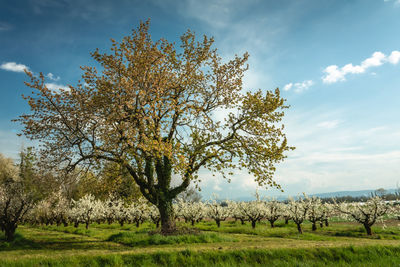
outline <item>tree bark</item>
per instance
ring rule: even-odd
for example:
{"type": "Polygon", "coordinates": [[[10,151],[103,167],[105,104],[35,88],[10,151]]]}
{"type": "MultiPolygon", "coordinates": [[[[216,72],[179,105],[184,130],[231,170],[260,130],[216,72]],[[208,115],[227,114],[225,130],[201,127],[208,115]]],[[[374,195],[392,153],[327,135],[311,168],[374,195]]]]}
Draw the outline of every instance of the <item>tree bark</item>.
{"type": "Polygon", "coordinates": [[[301,226],[301,224],[297,224],[297,228],[300,235],[301,234],[303,233],[301,226]]]}
{"type": "Polygon", "coordinates": [[[217,227],[219,228],[220,226],[220,220],[216,220],[217,227]]]}
{"type": "Polygon", "coordinates": [[[255,229],[256,225],[256,220],[252,220],[251,225],[252,223],[252,228],[255,229]]]}
{"type": "Polygon", "coordinates": [[[271,220],[269,221],[270,223],[271,228],[274,228],[274,222],[276,221],[271,220]]]}
{"type": "Polygon", "coordinates": [[[174,212],[172,204],[172,200],[166,200],[164,201],[160,201],[158,208],[160,213],[161,221],[161,233],[165,235],[167,235],[171,234],[176,231],[176,227],[175,220],[174,212]]]}
{"type": "Polygon", "coordinates": [[[372,235],[372,230],[370,225],[366,224],[364,224],[365,230],[366,228],[367,235],[372,235]]]}
{"type": "Polygon", "coordinates": [[[8,226],[10,227],[5,227],[5,233],[6,241],[9,242],[13,241],[14,240],[14,236],[16,228],[15,226],[8,226]]]}
{"type": "Polygon", "coordinates": [[[285,224],[288,224],[289,220],[290,219],[285,218],[285,224]]]}
{"type": "Polygon", "coordinates": [[[316,231],[317,229],[316,222],[313,222],[312,225],[312,231],[316,231]]]}

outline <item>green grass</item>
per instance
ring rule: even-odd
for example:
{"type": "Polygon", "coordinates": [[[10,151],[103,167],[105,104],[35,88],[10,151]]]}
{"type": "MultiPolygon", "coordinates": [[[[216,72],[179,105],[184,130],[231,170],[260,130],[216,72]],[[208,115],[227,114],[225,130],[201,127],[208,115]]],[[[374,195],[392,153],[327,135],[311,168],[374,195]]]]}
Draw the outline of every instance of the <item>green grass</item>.
{"type": "Polygon", "coordinates": [[[109,241],[120,243],[125,245],[134,246],[164,245],[167,244],[181,244],[204,243],[231,242],[236,242],[238,240],[227,235],[222,235],[214,233],[187,234],[183,235],[169,236],[164,236],[159,234],[149,235],[139,235],[133,232],[121,232],[121,233],[110,236],[109,241]]]}
{"type": "Polygon", "coordinates": [[[88,256],[63,257],[58,259],[42,258],[23,260],[17,262],[13,261],[3,261],[1,266],[125,266],[230,266],[334,266],[395,266],[400,264],[400,247],[394,247],[376,246],[359,248],[353,247],[305,249],[286,249],[264,250],[257,249],[226,251],[216,251],[198,252],[186,249],[178,252],[163,252],[143,254],[119,254],[100,256],[88,256]]]}
{"type": "MultiPolygon", "coordinates": [[[[307,222],[303,224],[304,234],[300,235],[293,223],[285,224],[280,220],[272,230],[268,223],[260,222],[254,230],[249,223],[242,225],[238,222],[231,221],[223,222],[219,229],[214,222],[203,222],[196,224],[194,234],[183,234],[175,236],[162,236],[158,234],[148,234],[157,232],[153,224],[145,223],[138,228],[134,225],[128,224],[121,227],[117,224],[91,224],[87,231],[82,224],[79,228],[58,226],[39,226],[21,225],[17,230],[16,240],[9,243],[5,242],[4,235],[0,232],[0,266],[122,266],[126,265],[143,266],[267,266],[400,266],[400,229],[397,225],[398,221],[388,221],[386,229],[377,224],[373,228],[374,236],[367,236],[364,230],[359,224],[340,221],[332,222],[330,226],[311,231],[311,224],[307,222]]],[[[192,227],[182,222],[178,222],[178,227],[192,227]]]]}

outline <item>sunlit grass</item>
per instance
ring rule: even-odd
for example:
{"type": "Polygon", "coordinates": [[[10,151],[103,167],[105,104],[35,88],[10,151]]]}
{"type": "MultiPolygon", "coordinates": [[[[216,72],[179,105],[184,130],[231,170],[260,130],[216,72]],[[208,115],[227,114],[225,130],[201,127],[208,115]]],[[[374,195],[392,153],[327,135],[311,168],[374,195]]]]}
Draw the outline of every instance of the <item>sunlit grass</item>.
{"type": "MultiPolygon", "coordinates": [[[[36,266],[40,265],[57,266],[97,266],[112,265],[121,266],[135,262],[132,266],[155,266],[159,264],[181,265],[184,260],[191,264],[184,266],[207,266],[211,265],[222,266],[263,266],[270,263],[279,266],[336,266],[333,262],[343,266],[350,265],[371,266],[380,262],[389,266],[397,262],[400,243],[400,229],[395,221],[388,222],[386,229],[379,224],[373,227],[374,234],[368,237],[360,224],[340,221],[330,223],[329,227],[318,227],[317,231],[311,231],[311,224],[307,222],[303,225],[304,232],[301,236],[292,222],[286,225],[283,221],[278,221],[273,229],[267,222],[258,223],[254,230],[248,222],[243,226],[240,222],[228,221],[222,222],[220,229],[211,220],[195,224],[196,234],[186,234],[165,237],[158,234],[153,223],[144,223],[138,228],[132,224],[126,224],[121,228],[119,224],[91,224],[88,230],[82,224],[77,228],[70,226],[37,226],[21,225],[17,230],[16,241],[9,243],[5,242],[4,235],[0,233],[0,266],[36,266]],[[354,254],[363,253],[364,246],[372,249],[371,255],[364,255],[369,261],[354,254]],[[318,259],[317,252],[324,255],[318,259]],[[254,261],[246,258],[255,257],[254,261]],[[281,255],[282,261],[277,255],[281,255]]],[[[178,227],[191,228],[190,224],[178,221],[178,227]]]]}

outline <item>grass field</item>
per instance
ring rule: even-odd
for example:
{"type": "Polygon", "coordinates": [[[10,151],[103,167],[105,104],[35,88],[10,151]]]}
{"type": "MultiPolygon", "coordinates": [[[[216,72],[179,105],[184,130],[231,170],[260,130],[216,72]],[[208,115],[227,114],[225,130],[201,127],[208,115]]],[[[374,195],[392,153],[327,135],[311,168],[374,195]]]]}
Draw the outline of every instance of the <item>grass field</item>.
{"type": "MultiPolygon", "coordinates": [[[[202,222],[196,225],[199,233],[165,237],[158,234],[148,234],[149,230],[154,233],[155,227],[147,223],[138,228],[133,225],[120,226],[116,224],[91,224],[89,229],[58,226],[33,226],[23,225],[18,228],[16,241],[8,244],[0,233],[0,266],[154,266],[162,265],[175,266],[316,266],[400,266],[400,228],[397,221],[388,221],[386,229],[378,225],[373,228],[374,236],[367,236],[360,225],[347,222],[332,222],[329,227],[318,228],[317,232],[312,232],[310,224],[304,223],[304,235],[299,235],[294,224],[286,225],[279,221],[273,229],[265,223],[258,224],[256,229],[252,229],[250,224],[242,225],[238,222],[222,222],[221,228],[217,228],[214,222],[202,222]]],[[[181,223],[180,226],[190,226],[181,223]]]]}

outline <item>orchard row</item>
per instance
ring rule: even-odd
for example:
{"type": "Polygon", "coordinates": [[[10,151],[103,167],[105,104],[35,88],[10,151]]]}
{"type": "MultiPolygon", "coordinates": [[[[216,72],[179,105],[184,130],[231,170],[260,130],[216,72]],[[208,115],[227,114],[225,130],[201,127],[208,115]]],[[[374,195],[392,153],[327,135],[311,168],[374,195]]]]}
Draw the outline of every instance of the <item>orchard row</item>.
{"type": "MultiPolygon", "coordinates": [[[[291,199],[286,203],[273,200],[257,200],[246,202],[225,201],[189,202],[179,199],[174,203],[174,215],[177,220],[183,220],[192,224],[205,220],[214,220],[217,226],[220,227],[221,222],[229,218],[241,221],[243,225],[247,221],[251,222],[252,227],[255,228],[257,223],[263,220],[267,220],[272,228],[278,219],[284,220],[286,224],[291,219],[296,225],[299,233],[303,232],[302,223],[307,220],[311,222],[313,231],[317,230],[317,225],[328,226],[331,217],[338,217],[342,219],[355,221],[363,225],[368,235],[372,234],[371,226],[384,218],[400,218],[400,204],[396,202],[387,202],[379,197],[371,197],[367,202],[353,203],[322,203],[320,198],[303,196],[296,199],[291,199]]],[[[67,201],[61,193],[53,193],[50,197],[36,204],[24,217],[23,222],[28,222],[34,224],[54,224],[67,226],[72,223],[77,228],[81,224],[85,224],[87,229],[92,222],[111,224],[117,222],[122,226],[126,223],[134,223],[138,226],[145,221],[153,222],[159,228],[161,218],[158,209],[142,198],[132,203],[128,204],[122,200],[111,196],[106,200],[102,201],[89,194],[78,200],[67,201]]]]}

